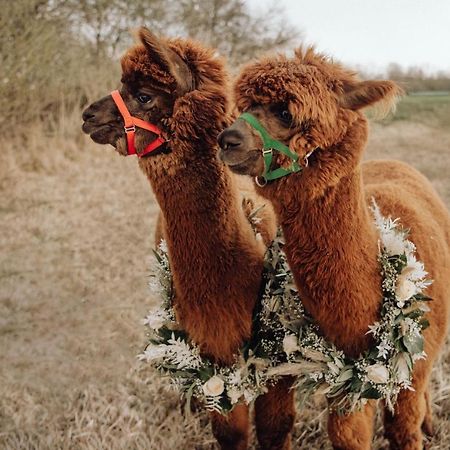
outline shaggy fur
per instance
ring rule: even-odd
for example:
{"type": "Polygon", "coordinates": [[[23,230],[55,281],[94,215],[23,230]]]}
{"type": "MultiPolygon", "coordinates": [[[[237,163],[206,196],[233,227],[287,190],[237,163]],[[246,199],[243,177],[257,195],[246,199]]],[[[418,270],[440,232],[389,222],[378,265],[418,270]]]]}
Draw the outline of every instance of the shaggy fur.
{"type": "MultiPolygon", "coordinates": [[[[368,135],[368,123],[360,108],[381,102],[391,106],[400,91],[394,82],[386,81],[359,81],[353,73],[309,49],[297,51],[292,60],[282,56],[261,59],[244,68],[235,85],[236,102],[240,111],[248,111],[257,116],[273,137],[283,141],[302,157],[315,149],[304,172],[288,175],[257,190],[272,202],[284,232],[288,260],[304,305],[319,326],[324,336],[350,355],[357,356],[372,344],[367,332],[368,326],[378,319],[381,302],[380,269],[377,259],[378,237],[368,205],[374,197],[384,216],[400,217],[401,225],[411,230],[410,239],[417,245],[417,258],[422,261],[434,282],[426,293],[434,299],[427,317],[431,325],[424,333],[428,358],[416,364],[413,377],[414,391],[401,391],[394,416],[385,410],[385,432],[392,449],[418,450],[423,448],[421,427],[431,432],[431,412],[429,407],[428,386],[432,366],[445,339],[449,310],[450,242],[450,217],[444,205],[428,181],[414,169],[400,162],[391,161],[361,162],[368,135]],[[282,118],[289,117],[287,110],[293,117],[287,124],[282,118]]],[[[261,140],[244,121],[238,120],[220,136],[222,160],[230,163],[237,172],[257,176],[262,174],[261,140]]],[[[374,404],[370,404],[361,412],[340,416],[331,411],[329,417],[329,436],[335,449],[364,450],[371,447],[374,404]]],[[[275,167],[284,164],[284,158],[277,157],[275,167]]]]}
{"type": "MultiPolygon", "coordinates": [[[[149,180],[162,212],[158,221],[157,238],[163,235],[167,241],[176,294],[174,306],[178,321],[200,347],[203,354],[222,364],[231,364],[244,340],[250,337],[253,310],[260,286],[265,245],[273,239],[276,229],[273,211],[268,204],[261,212],[262,221],[257,227],[264,240],[256,238],[247,217],[250,210],[262,204],[251,188],[251,200],[241,201],[234,175],[217,158],[217,135],[229,122],[227,78],[222,61],[211,51],[189,40],[175,39],[170,40],[158,39],[143,28],[140,32],[141,44],[130,49],[122,59],[122,96],[132,114],[159,126],[171,140],[162,151],[139,160],[140,167],[149,180]],[[153,97],[148,103],[140,105],[136,99],[143,92],[153,97]]],[[[273,441],[280,441],[279,429],[291,428],[294,419],[293,394],[289,390],[289,380],[285,380],[259,399],[255,409],[258,433],[262,448],[282,448],[273,441]],[[289,411],[278,412],[277,403],[282,395],[289,399],[289,411]]],[[[247,447],[249,427],[248,407],[241,404],[226,417],[214,413],[212,424],[214,433],[223,449],[243,449],[247,447]]],[[[123,133],[116,137],[116,127],[103,133],[102,124],[111,123],[118,113],[109,96],[93,104],[84,112],[85,124],[82,128],[98,142],[111,142],[121,154],[126,154],[126,145],[123,133]]],[[[136,130],[136,147],[139,152],[155,137],[143,130],[136,130]]],[[[118,129],[124,125],[118,122],[118,129]]]]}

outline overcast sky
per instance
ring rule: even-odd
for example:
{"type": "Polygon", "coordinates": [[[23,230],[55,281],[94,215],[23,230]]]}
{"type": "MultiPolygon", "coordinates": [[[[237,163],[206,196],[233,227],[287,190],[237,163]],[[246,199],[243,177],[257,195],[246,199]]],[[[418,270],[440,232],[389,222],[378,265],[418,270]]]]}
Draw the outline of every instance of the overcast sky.
{"type": "MultiPolygon", "coordinates": [[[[419,65],[428,71],[443,70],[450,71],[450,0],[276,0],[278,4],[283,5],[287,16],[293,24],[303,31],[302,41],[316,45],[317,49],[352,65],[359,65],[375,71],[383,68],[391,62],[396,62],[404,66],[419,65]]],[[[271,0],[247,0],[252,7],[258,7],[260,12],[263,5],[271,0]]]]}

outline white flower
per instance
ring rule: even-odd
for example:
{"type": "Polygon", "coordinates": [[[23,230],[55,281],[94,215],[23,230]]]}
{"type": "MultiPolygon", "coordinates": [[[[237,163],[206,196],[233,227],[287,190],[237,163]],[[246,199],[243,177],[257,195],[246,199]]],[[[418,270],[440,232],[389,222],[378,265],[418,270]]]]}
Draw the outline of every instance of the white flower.
{"type": "Polygon", "coordinates": [[[239,400],[242,395],[241,391],[235,387],[229,387],[227,390],[227,394],[230,400],[231,404],[236,404],[239,400]]]}
{"type": "Polygon", "coordinates": [[[416,322],[407,316],[405,320],[404,318],[400,323],[400,331],[402,332],[402,336],[405,336],[409,334],[418,336],[419,334],[420,336],[420,328],[416,322]]]}
{"type": "Polygon", "coordinates": [[[181,369],[189,367],[192,368],[199,368],[202,364],[202,360],[199,351],[198,347],[190,345],[190,344],[180,337],[176,339],[172,332],[172,337],[168,340],[167,351],[169,355],[171,363],[177,365],[178,369],[181,369]]]}
{"type": "Polygon", "coordinates": [[[378,346],[377,344],[378,353],[378,357],[386,359],[387,355],[388,357],[389,352],[392,348],[392,346],[391,342],[387,340],[386,336],[385,335],[378,346]]]}
{"type": "Polygon", "coordinates": [[[158,247],[161,252],[166,254],[168,253],[168,249],[166,240],[164,239],[163,238],[160,242],[158,247]]]}
{"type": "Polygon", "coordinates": [[[156,296],[157,296],[161,295],[163,291],[163,287],[159,279],[153,276],[152,276],[149,281],[149,284],[150,292],[156,296]]]}
{"type": "Polygon", "coordinates": [[[168,319],[167,311],[157,308],[159,309],[155,309],[148,314],[144,320],[143,318],[143,324],[148,326],[153,329],[156,330],[160,329],[168,319]]]}
{"type": "Polygon", "coordinates": [[[203,391],[206,396],[214,396],[212,397],[218,396],[222,394],[224,390],[224,381],[219,376],[215,375],[216,376],[211,377],[208,381],[204,383],[202,387],[203,391]]]}
{"type": "Polygon", "coordinates": [[[257,397],[257,393],[249,389],[245,389],[243,393],[245,402],[248,404],[249,404],[257,397]]]}
{"type": "Polygon", "coordinates": [[[402,274],[398,277],[396,287],[395,293],[397,301],[398,307],[403,307],[405,302],[413,296],[418,293],[415,283],[410,280],[402,274]]]}
{"type": "Polygon", "coordinates": [[[424,269],[424,264],[416,259],[415,255],[409,255],[407,259],[407,266],[403,270],[401,275],[406,277],[412,281],[419,281],[425,278],[428,273],[424,269]]]}
{"type": "Polygon", "coordinates": [[[367,378],[374,383],[378,384],[383,383],[387,383],[389,379],[389,373],[388,369],[384,366],[380,364],[374,364],[366,368],[366,370],[367,378]]]}
{"type": "Polygon", "coordinates": [[[380,322],[377,321],[376,323],[375,321],[373,325],[369,325],[369,331],[365,334],[371,334],[375,336],[377,336],[378,333],[381,327],[381,326],[380,322]]]}
{"type": "Polygon", "coordinates": [[[165,357],[166,355],[167,350],[167,346],[163,344],[158,344],[160,345],[149,345],[142,354],[138,355],[139,360],[144,360],[148,362],[159,360],[165,357]]]}
{"type": "Polygon", "coordinates": [[[295,352],[299,350],[298,341],[298,340],[297,336],[293,335],[285,335],[285,336],[283,340],[283,349],[285,353],[289,356],[290,354],[295,352]]]}
{"type": "Polygon", "coordinates": [[[390,230],[382,233],[381,238],[382,236],[382,243],[386,251],[390,256],[397,255],[402,255],[405,251],[404,242],[401,235],[394,230],[390,230]]]}

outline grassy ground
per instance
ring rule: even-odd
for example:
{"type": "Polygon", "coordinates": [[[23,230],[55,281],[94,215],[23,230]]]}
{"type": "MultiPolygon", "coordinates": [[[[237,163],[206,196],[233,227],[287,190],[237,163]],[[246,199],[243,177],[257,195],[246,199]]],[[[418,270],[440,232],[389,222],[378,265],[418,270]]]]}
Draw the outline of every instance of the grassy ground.
{"type": "Polygon", "coordinates": [[[434,95],[427,93],[421,93],[414,95],[410,95],[402,99],[399,104],[395,115],[389,117],[386,123],[401,121],[409,121],[412,117],[416,121],[438,128],[443,128],[450,129],[450,94],[444,95],[434,95]]]}
{"type": "MultiPolygon", "coordinates": [[[[2,228],[0,241],[0,449],[204,449],[215,448],[205,416],[201,414],[186,418],[181,415],[177,395],[156,375],[135,361],[144,341],[144,331],[139,322],[154,301],[148,294],[147,278],[157,207],[145,179],[139,172],[134,158],[121,158],[110,149],[96,146],[80,135],[78,115],[68,115],[52,136],[46,136],[40,126],[28,129],[26,140],[0,140],[0,217],[2,228]]],[[[373,125],[367,158],[396,158],[409,162],[427,175],[450,207],[450,129],[445,126],[449,118],[450,96],[445,99],[409,98],[399,108],[399,118],[382,125],[373,125]]],[[[450,449],[450,351],[447,347],[434,372],[433,387],[436,434],[431,444],[433,450],[450,449]]],[[[299,414],[295,428],[294,449],[328,449],[323,400],[314,398],[299,414]]],[[[384,448],[378,419],[374,449],[384,448]]]]}

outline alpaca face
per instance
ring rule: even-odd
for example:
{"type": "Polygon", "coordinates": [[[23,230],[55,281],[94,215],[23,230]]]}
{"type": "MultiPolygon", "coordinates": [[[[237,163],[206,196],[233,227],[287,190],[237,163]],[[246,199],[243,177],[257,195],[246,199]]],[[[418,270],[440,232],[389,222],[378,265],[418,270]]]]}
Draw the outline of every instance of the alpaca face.
{"type": "MultiPolygon", "coordinates": [[[[282,56],[262,59],[244,67],[235,84],[235,92],[236,104],[240,112],[248,112],[255,116],[271,137],[283,143],[298,155],[301,164],[310,153],[308,174],[301,175],[314,177],[312,171],[326,168],[330,169],[338,158],[333,149],[343,141],[350,127],[357,122],[366,122],[360,110],[382,100],[391,105],[400,90],[392,81],[359,81],[354,73],[316,53],[311,48],[305,52],[298,50],[293,58],[282,56]]],[[[239,118],[219,136],[219,144],[221,148],[220,157],[234,172],[256,176],[262,175],[264,168],[261,136],[245,121],[239,118]]],[[[275,152],[271,169],[286,167],[291,161],[282,154],[275,152]]],[[[352,164],[361,156],[356,154],[364,145],[366,136],[362,133],[363,145],[354,146],[355,155],[346,155],[352,164]]]]}
{"type": "MultiPolygon", "coordinates": [[[[263,141],[258,132],[242,119],[238,118],[234,123],[220,134],[218,138],[218,142],[221,149],[219,156],[235,173],[251,175],[255,177],[261,175],[264,170],[264,163],[262,151],[263,145],[263,141]]],[[[294,123],[293,118],[287,103],[275,103],[277,104],[259,105],[249,108],[246,112],[251,113],[260,122],[273,138],[283,143],[288,143],[296,133],[297,128],[306,129],[307,125],[303,125],[298,128],[294,123]]],[[[277,155],[277,166],[282,165],[285,159],[287,165],[289,162],[284,155],[277,155]]]]}
{"type": "MultiPolygon", "coordinates": [[[[141,29],[139,34],[142,44],[135,47],[128,51],[122,59],[122,85],[120,93],[128,110],[133,116],[155,125],[161,130],[168,132],[167,123],[171,116],[176,99],[192,88],[192,77],[188,68],[182,60],[164,41],[157,38],[146,29],[141,29]]],[[[89,135],[97,144],[112,144],[120,154],[127,155],[127,145],[125,136],[123,119],[111,96],[111,94],[89,105],[83,113],[83,122],[82,130],[89,135]]],[[[138,154],[157,138],[157,134],[136,127],[135,144],[138,154]]],[[[162,150],[158,150],[150,155],[160,154],[162,150]]]]}
{"type": "MultiPolygon", "coordinates": [[[[125,137],[123,120],[111,96],[108,95],[90,105],[83,113],[83,122],[82,130],[89,135],[94,142],[101,144],[111,144],[121,155],[127,155],[127,145],[125,137]]],[[[156,91],[146,84],[123,83],[120,93],[131,115],[156,125],[163,129],[164,118],[169,116],[172,109],[173,101],[170,96],[156,91]]],[[[155,140],[158,135],[146,130],[137,128],[135,143],[138,154],[149,144],[155,140]]]]}

